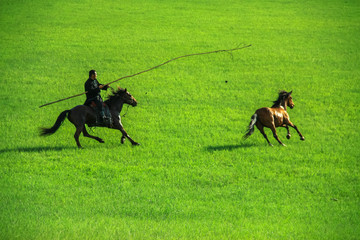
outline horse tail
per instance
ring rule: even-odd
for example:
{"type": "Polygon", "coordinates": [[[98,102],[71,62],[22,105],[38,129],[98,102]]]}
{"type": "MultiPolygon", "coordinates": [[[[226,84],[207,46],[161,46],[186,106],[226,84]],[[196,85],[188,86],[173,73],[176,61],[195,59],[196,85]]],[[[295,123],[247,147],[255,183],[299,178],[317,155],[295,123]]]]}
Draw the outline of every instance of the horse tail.
{"type": "Polygon", "coordinates": [[[252,135],[254,131],[254,127],[257,120],[257,115],[256,113],[252,115],[250,124],[249,124],[247,132],[243,137],[245,139],[246,139],[252,135]]]}
{"type": "Polygon", "coordinates": [[[51,128],[41,128],[40,130],[40,134],[41,136],[45,136],[50,135],[56,132],[62,124],[65,119],[70,111],[71,110],[65,110],[60,114],[55,123],[51,128]]]}

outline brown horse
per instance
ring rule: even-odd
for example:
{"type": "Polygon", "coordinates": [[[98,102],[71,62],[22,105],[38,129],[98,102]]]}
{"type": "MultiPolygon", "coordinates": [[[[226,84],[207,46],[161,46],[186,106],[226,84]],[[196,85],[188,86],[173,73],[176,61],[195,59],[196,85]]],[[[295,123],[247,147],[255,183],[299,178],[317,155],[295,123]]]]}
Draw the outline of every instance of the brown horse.
{"type": "Polygon", "coordinates": [[[287,146],[281,142],[276,132],[276,127],[285,127],[287,130],[287,139],[290,139],[291,135],[288,126],[290,126],[296,130],[300,137],[300,140],[305,140],[304,136],[300,132],[296,126],[290,121],[289,116],[287,112],[288,105],[292,109],[294,105],[291,94],[293,92],[280,91],[279,94],[278,99],[276,100],[271,108],[267,108],[267,107],[256,110],[255,114],[251,116],[251,121],[248,127],[247,133],[244,136],[245,139],[252,135],[254,131],[254,126],[256,126],[268,142],[270,146],[273,146],[268,139],[264,131],[264,127],[267,127],[271,129],[274,137],[282,146],[287,146]]]}
{"type": "MultiPolygon", "coordinates": [[[[95,125],[96,121],[96,114],[94,109],[88,106],[82,105],[78,105],[70,110],[66,110],[61,113],[52,128],[42,128],[40,135],[43,136],[51,135],[57,131],[66,117],[68,118],[71,123],[73,123],[76,128],[76,131],[74,137],[79,148],[83,148],[82,147],[79,141],[79,137],[82,131],[84,136],[94,139],[101,143],[105,142],[100,138],[89,134],[86,129],[85,124],[91,125],[95,125]]],[[[140,145],[132,139],[127,133],[124,128],[121,122],[120,113],[123,107],[124,103],[128,104],[134,107],[137,105],[136,99],[125,89],[118,88],[118,90],[113,92],[113,93],[105,103],[109,107],[113,124],[110,128],[120,130],[122,134],[121,143],[123,144],[127,137],[133,145],[140,145]]]]}

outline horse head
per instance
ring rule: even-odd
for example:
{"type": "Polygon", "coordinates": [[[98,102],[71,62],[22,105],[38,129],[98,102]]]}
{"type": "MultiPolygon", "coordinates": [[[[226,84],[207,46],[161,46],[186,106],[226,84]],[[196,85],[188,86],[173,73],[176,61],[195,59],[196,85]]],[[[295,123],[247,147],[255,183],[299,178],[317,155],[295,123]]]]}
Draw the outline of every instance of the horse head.
{"type": "Polygon", "coordinates": [[[122,100],[123,100],[123,102],[130,105],[134,107],[137,106],[137,100],[128,92],[126,88],[124,89],[123,89],[119,87],[118,86],[118,90],[115,92],[113,92],[114,96],[116,96],[122,100]]]}
{"type": "Polygon", "coordinates": [[[292,92],[291,90],[288,94],[287,92],[286,98],[285,98],[287,102],[287,105],[292,109],[294,106],[293,100],[291,95],[292,93],[292,92]]]}
{"type": "Polygon", "coordinates": [[[137,106],[137,102],[135,98],[125,89],[118,87],[118,89],[112,91],[112,96],[111,94],[106,102],[106,103],[110,105],[118,105],[121,101],[121,104],[124,103],[128,104],[134,107],[137,106]]]}

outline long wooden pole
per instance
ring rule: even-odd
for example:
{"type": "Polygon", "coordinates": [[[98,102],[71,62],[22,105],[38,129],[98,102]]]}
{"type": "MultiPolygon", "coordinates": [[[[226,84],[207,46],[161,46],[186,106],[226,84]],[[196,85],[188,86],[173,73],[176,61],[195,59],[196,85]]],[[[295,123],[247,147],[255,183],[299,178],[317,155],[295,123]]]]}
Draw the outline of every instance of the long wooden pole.
{"type": "MultiPolygon", "coordinates": [[[[244,46],[231,49],[218,50],[207,52],[190,54],[177,57],[169,60],[158,65],[142,71],[134,74],[125,76],[113,81],[106,84],[104,85],[109,85],[116,82],[126,78],[128,78],[136,76],[146,72],[148,72],[173,61],[178,59],[192,56],[209,54],[223,52],[229,52],[238,50],[250,47],[253,45],[249,44],[251,45],[246,45],[244,46]]],[[[58,100],[48,103],[39,106],[39,108],[50,105],[56,103],[66,100],[83,95],[87,93],[88,92],[84,92],[79,94],[78,94],[62,99],[58,100]]]]}

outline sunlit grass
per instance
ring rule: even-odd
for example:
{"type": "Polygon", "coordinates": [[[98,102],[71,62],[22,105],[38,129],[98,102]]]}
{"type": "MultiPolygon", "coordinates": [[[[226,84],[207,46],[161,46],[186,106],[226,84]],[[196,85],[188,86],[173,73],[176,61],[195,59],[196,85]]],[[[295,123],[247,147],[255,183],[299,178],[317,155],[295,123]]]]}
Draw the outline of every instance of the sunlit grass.
{"type": "Polygon", "coordinates": [[[355,239],[359,234],[359,130],[358,102],[359,98],[359,15],[359,5],[354,1],[276,2],[253,1],[248,3],[236,1],[182,1],[178,2],[152,1],[120,2],[99,0],[94,2],[83,1],[31,2],[3,2],[0,8],[0,66],[2,70],[0,168],[0,239],[299,239],[355,239]],[[136,108],[130,107],[122,121],[126,130],[142,146],[132,147],[130,143],[120,144],[120,131],[97,128],[91,133],[105,139],[104,144],[80,136],[84,149],[78,151],[73,136],[76,129],[67,120],[56,134],[47,138],[38,137],[38,127],[51,126],[62,111],[84,102],[83,96],[38,109],[42,104],[83,92],[89,69],[96,69],[100,81],[104,83],[141,71],[181,55],[235,47],[243,44],[253,44],[250,48],[236,52],[199,56],[178,60],[153,71],[121,81],[113,85],[127,88],[140,103],[136,108]],[[280,89],[293,90],[295,108],[288,111],[292,122],[296,124],[307,140],[303,143],[292,129],[292,139],[286,140],[286,129],[278,129],[279,137],[287,144],[286,148],[279,146],[266,129],[270,140],[275,146],[271,149],[258,131],[245,142],[241,138],[256,108],[270,106],[280,89]]]}

